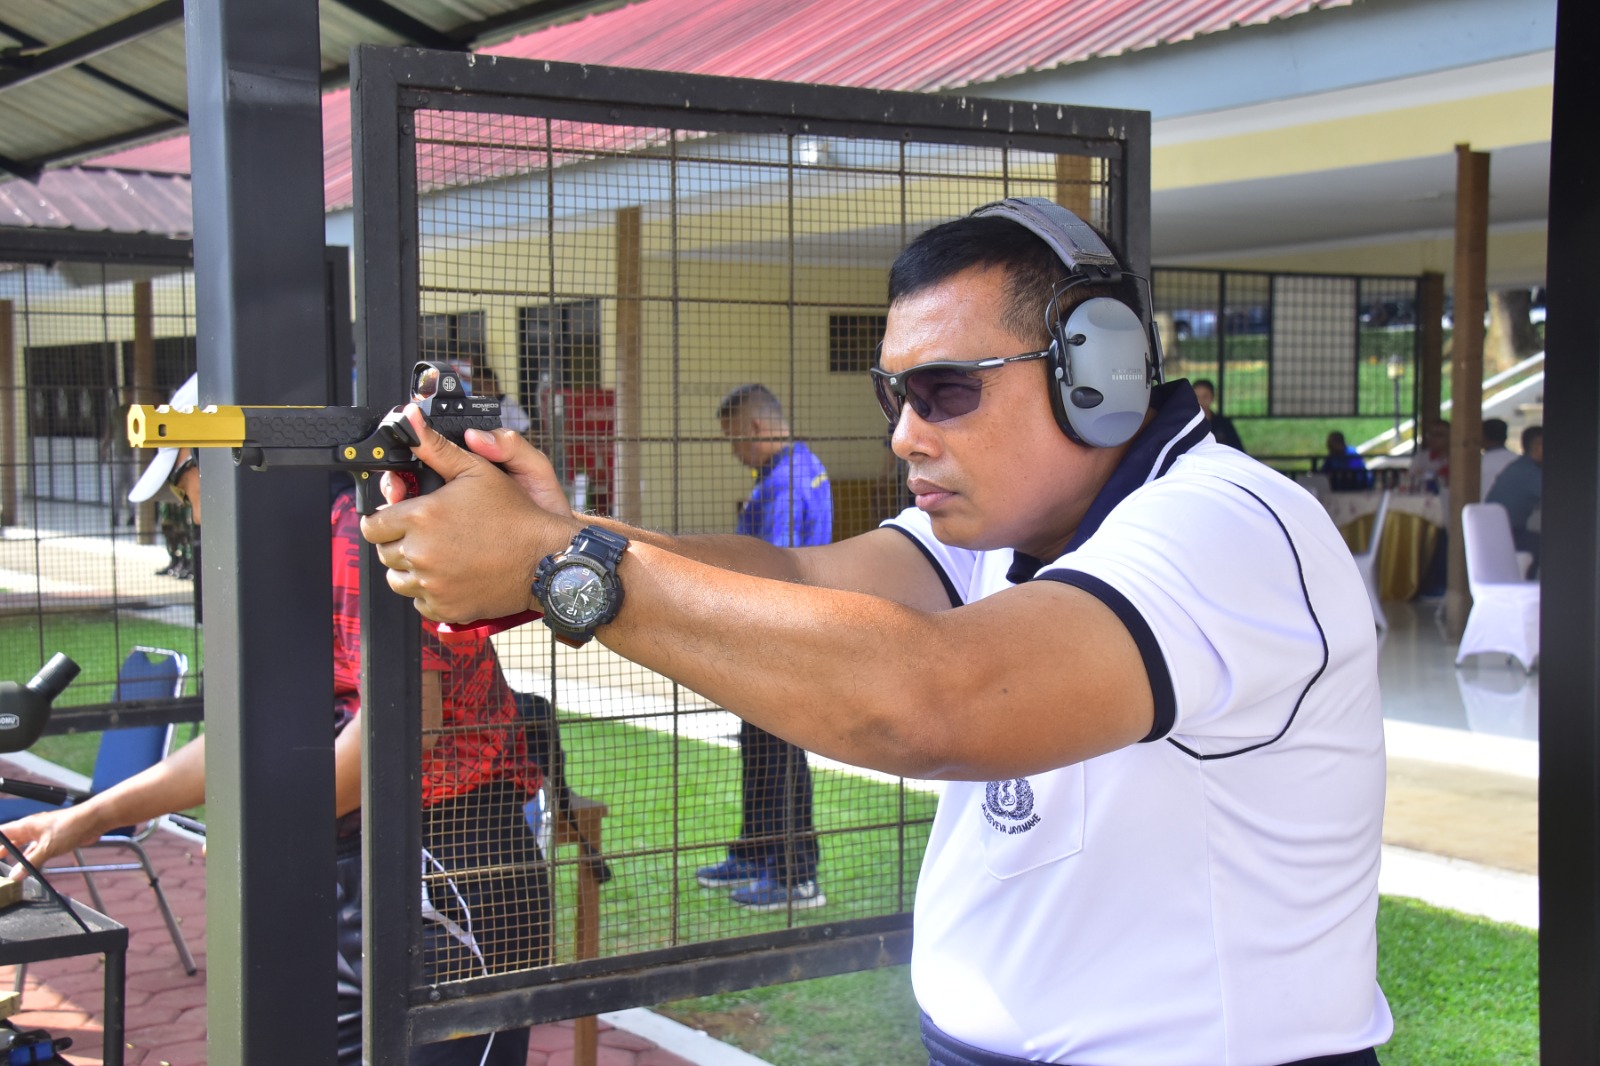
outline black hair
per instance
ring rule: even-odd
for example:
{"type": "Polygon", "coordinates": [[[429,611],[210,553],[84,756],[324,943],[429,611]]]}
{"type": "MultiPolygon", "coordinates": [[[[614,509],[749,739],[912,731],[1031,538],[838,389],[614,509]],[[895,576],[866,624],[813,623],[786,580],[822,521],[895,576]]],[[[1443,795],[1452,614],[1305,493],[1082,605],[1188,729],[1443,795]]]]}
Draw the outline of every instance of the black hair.
{"type": "MultiPolygon", "coordinates": [[[[968,216],[929,228],[910,242],[896,259],[889,274],[889,306],[940,284],[965,271],[976,268],[1001,268],[1007,272],[1006,299],[999,311],[999,324],[1019,337],[1048,342],[1050,325],[1045,315],[1058,287],[1069,277],[1068,268],[1043,240],[1021,225],[1004,218],[992,216],[975,217],[968,216]]],[[[1126,295],[1103,286],[1081,286],[1072,289],[1056,312],[1063,317],[1075,306],[1094,295],[1113,295],[1126,300],[1126,295]]]]}
{"type": "Polygon", "coordinates": [[[749,383],[735,387],[722,399],[718,409],[718,420],[726,420],[749,413],[757,417],[776,419],[781,419],[783,415],[781,403],[769,389],[758,383],[749,383]]]}
{"type": "Polygon", "coordinates": [[[1527,454],[1533,445],[1543,439],[1543,427],[1539,425],[1527,426],[1522,432],[1521,439],[1523,453],[1527,454]]]}
{"type": "Polygon", "coordinates": [[[1508,425],[1503,419],[1492,418],[1482,421],[1481,432],[1484,443],[1497,446],[1504,446],[1508,437],[1508,425]]]}

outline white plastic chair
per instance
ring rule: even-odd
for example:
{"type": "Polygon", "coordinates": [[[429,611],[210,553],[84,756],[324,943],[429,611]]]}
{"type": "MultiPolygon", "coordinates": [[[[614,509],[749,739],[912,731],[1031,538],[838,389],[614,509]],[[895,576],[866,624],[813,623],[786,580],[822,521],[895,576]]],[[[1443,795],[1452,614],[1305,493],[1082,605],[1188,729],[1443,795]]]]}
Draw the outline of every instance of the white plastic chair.
{"type": "Polygon", "coordinates": [[[1383,490],[1374,517],[1370,538],[1365,550],[1353,555],[1367,590],[1376,626],[1379,631],[1386,631],[1388,625],[1386,615],[1381,605],[1378,584],[1378,567],[1380,547],[1390,502],[1390,490],[1383,490]]]}
{"type": "Polygon", "coordinates": [[[1297,475],[1296,479],[1305,489],[1313,494],[1319,501],[1326,500],[1332,493],[1332,487],[1331,482],[1327,475],[1313,472],[1297,475]]]}
{"type": "Polygon", "coordinates": [[[1463,507],[1463,530],[1469,586],[1473,601],[1456,659],[1457,666],[1472,654],[1499,652],[1515,658],[1526,671],[1531,672],[1540,653],[1540,583],[1523,579],[1513,542],[1506,508],[1498,504],[1470,504],[1463,507]]]}

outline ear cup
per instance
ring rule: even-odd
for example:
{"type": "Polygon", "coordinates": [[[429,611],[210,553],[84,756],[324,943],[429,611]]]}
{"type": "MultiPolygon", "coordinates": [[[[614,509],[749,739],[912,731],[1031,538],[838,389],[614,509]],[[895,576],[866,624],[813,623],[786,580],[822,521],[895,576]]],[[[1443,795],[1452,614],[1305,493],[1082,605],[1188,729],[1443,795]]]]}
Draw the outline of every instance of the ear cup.
{"type": "Polygon", "coordinates": [[[1081,303],[1055,331],[1051,346],[1050,371],[1054,381],[1050,393],[1057,421],[1074,442],[1096,447],[1116,447],[1131,439],[1139,431],[1148,408],[1151,393],[1149,335],[1139,315],[1122,301],[1107,297],[1096,297],[1081,303]]]}

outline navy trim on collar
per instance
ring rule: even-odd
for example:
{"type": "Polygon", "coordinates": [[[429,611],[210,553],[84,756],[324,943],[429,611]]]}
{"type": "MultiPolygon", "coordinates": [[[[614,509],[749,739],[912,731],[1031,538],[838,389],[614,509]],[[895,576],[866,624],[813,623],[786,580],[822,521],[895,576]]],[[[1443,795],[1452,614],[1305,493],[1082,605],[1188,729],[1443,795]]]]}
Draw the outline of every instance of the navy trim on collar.
{"type": "Polygon", "coordinates": [[[1150,406],[1155,416],[1134,439],[1109,480],[1093,501],[1066,548],[1066,553],[1075,550],[1094,534],[1112,510],[1136,489],[1166,473],[1177,459],[1210,436],[1210,428],[1186,378],[1160,385],[1152,392],[1150,406]]]}

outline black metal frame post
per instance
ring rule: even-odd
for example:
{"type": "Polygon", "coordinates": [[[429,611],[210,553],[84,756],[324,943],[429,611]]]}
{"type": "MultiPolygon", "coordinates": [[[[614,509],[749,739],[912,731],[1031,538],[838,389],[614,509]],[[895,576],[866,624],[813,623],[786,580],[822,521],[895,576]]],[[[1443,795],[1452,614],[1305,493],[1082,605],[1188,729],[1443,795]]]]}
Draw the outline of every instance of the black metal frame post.
{"type": "MultiPolygon", "coordinates": [[[[205,497],[208,769],[208,1026],[212,1061],[238,1064],[333,1063],[335,1046],[334,889],[329,539],[326,474],[316,471],[242,472],[224,451],[204,450],[201,463],[205,497]]],[[[201,403],[325,404],[326,393],[323,207],[318,9],[315,0],[188,0],[186,30],[194,209],[198,361],[201,403]]]]}
{"type": "MultiPolygon", "coordinates": [[[[421,628],[411,602],[389,593],[384,569],[374,553],[368,553],[362,577],[363,882],[364,910],[363,945],[367,975],[364,987],[363,1041],[369,1063],[401,1065],[407,1061],[412,1040],[406,1021],[410,992],[421,983],[421,958],[415,942],[420,924],[421,746],[421,628]]],[[[415,285],[398,284],[400,278],[415,278],[417,246],[414,157],[406,146],[411,124],[399,122],[395,82],[383,73],[373,78],[359,51],[353,59],[353,139],[365,147],[355,157],[356,260],[359,274],[357,405],[394,406],[409,397],[409,372],[418,348],[418,296],[415,285]]]]}
{"type": "MultiPolygon", "coordinates": [[[[367,46],[355,50],[352,63],[362,373],[356,400],[369,406],[399,402],[406,372],[416,356],[419,305],[416,111],[437,110],[690,129],[705,132],[849,137],[1093,156],[1111,166],[1109,234],[1141,273],[1149,271],[1149,118],[1140,112],[696,76],[367,46]]],[[[383,816],[366,820],[368,1054],[375,1063],[401,1062],[406,1045],[694,995],[905,962],[911,948],[910,914],[894,913],[555,965],[534,970],[424,986],[419,980],[420,901],[417,884],[420,817],[417,627],[413,611],[389,593],[375,560],[366,571],[364,614],[368,659],[364,697],[364,810],[383,816]]]]}
{"type": "Polygon", "coordinates": [[[1594,252],[1600,237],[1600,205],[1594,190],[1600,179],[1600,147],[1591,128],[1589,103],[1600,84],[1592,56],[1600,41],[1600,13],[1590,4],[1564,0],[1558,8],[1551,149],[1547,277],[1545,497],[1561,504],[1544,510],[1541,572],[1548,575],[1541,612],[1540,765],[1539,814],[1541,1059],[1553,1063],[1600,1062],[1600,765],[1600,560],[1600,510],[1597,506],[1600,464],[1600,310],[1592,296],[1600,285],[1600,263],[1594,252]]]}

